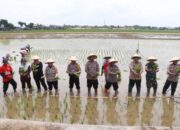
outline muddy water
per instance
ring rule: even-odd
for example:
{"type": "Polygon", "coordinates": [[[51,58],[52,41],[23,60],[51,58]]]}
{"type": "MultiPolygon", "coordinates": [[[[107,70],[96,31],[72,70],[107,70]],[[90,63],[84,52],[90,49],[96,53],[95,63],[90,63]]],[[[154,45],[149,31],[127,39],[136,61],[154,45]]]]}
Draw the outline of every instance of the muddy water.
{"type": "MultiPolygon", "coordinates": [[[[0,40],[0,55],[2,56],[7,53],[10,53],[11,55],[16,57],[16,60],[11,62],[15,72],[14,77],[18,83],[18,95],[14,96],[12,93],[12,86],[8,89],[9,96],[3,98],[2,87],[0,87],[0,117],[5,118],[48,121],[68,123],[91,124],[116,125],[127,125],[132,126],[136,125],[161,126],[179,126],[180,122],[180,105],[179,96],[180,90],[178,85],[175,97],[178,97],[173,100],[168,98],[161,98],[161,91],[166,78],[166,69],[170,59],[174,56],[179,56],[180,46],[178,40],[140,40],[140,51],[143,58],[142,61],[144,65],[146,62],[146,58],[151,55],[155,55],[158,59],[160,70],[158,74],[158,97],[155,99],[152,98],[148,99],[145,98],[146,93],[145,78],[145,71],[143,74],[141,94],[141,99],[127,98],[128,80],[129,71],[128,69],[128,65],[131,60],[130,58],[137,48],[137,40],[105,39],[38,39],[30,40],[0,40]],[[51,96],[43,94],[36,94],[36,88],[33,78],[32,83],[35,90],[32,95],[27,94],[22,96],[21,89],[21,85],[19,81],[18,69],[20,57],[19,52],[20,48],[27,44],[30,44],[33,48],[31,56],[36,54],[40,56],[42,62],[45,63],[46,59],[53,58],[56,62],[55,64],[59,71],[59,96],[51,96]],[[97,99],[92,95],[91,99],[87,97],[86,78],[84,70],[84,66],[87,60],[86,57],[91,51],[99,55],[97,60],[101,66],[103,64],[103,56],[110,55],[119,61],[118,64],[122,73],[122,81],[119,85],[119,94],[117,99],[112,98],[113,94],[113,90],[112,90],[109,98],[103,96],[104,76],[99,77],[99,91],[97,99]],[[80,97],[69,97],[68,80],[68,76],[65,72],[69,59],[72,55],[76,55],[78,58],[82,69],[82,73],[80,77],[81,87],[81,93],[80,97]]],[[[135,87],[133,95],[137,94],[136,93],[135,87]]],[[[76,91],[74,88],[74,95],[76,95],[76,91]]],[[[0,86],[2,86],[2,82],[0,82],[0,86]]],[[[169,90],[167,96],[170,92],[169,90]]]]}

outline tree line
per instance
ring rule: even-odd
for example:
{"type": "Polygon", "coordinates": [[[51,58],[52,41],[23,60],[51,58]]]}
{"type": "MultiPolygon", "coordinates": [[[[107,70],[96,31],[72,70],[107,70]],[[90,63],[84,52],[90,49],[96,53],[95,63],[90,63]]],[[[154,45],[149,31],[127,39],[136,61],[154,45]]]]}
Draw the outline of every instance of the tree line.
{"type": "Polygon", "coordinates": [[[114,29],[125,30],[155,30],[153,31],[160,30],[167,30],[172,31],[170,30],[180,31],[180,26],[178,27],[162,27],[150,26],[146,26],[134,25],[130,26],[124,25],[126,26],[114,25],[104,25],[100,26],[94,25],[95,26],[85,25],[50,25],[36,24],[32,22],[28,23],[22,21],[18,21],[18,26],[16,26],[8,21],[9,20],[4,19],[0,19],[0,31],[4,31],[17,30],[48,30],[52,29],[56,30],[61,29],[109,29],[116,30],[114,29]]]}

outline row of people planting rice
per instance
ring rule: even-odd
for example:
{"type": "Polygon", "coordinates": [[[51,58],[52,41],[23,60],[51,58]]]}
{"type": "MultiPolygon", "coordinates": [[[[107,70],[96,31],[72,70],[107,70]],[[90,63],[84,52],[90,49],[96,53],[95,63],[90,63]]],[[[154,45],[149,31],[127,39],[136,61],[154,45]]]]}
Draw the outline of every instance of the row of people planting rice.
{"type": "MultiPolygon", "coordinates": [[[[29,94],[33,91],[31,83],[31,71],[33,74],[33,78],[36,84],[38,93],[41,92],[41,86],[44,88],[45,94],[48,90],[51,95],[54,88],[55,90],[55,94],[58,94],[58,79],[59,81],[58,71],[57,67],[53,64],[56,62],[52,59],[48,59],[46,62],[47,65],[43,73],[43,64],[40,59],[37,55],[32,57],[32,64],[28,65],[26,57],[22,54],[21,65],[19,68],[20,81],[21,81],[23,93],[26,93],[26,84],[29,89],[29,94]]],[[[105,75],[105,84],[104,91],[105,95],[109,95],[109,90],[112,85],[115,92],[114,96],[118,95],[119,82],[121,81],[121,72],[117,64],[115,63],[119,62],[110,56],[104,57],[105,61],[103,65],[101,71],[101,75],[105,75]]],[[[131,57],[132,61],[129,65],[129,70],[130,74],[129,75],[128,96],[132,96],[132,89],[136,84],[137,92],[136,97],[140,97],[141,85],[142,74],[144,69],[143,65],[141,61],[141,57],[139,54],[135,54],[131,57]]],[[[98,82],[98,78],[100,75],[100,67],[97,61],[97,55],[92,53],[87,56],[87,62],[85,68],[87,83],[88,95],[91,96],[91,89],[94,89],[95,96],[97,96],[99,83],[98,82]]],[[[148,63],[145,66],[146,76],[147,96],[151,95],[150,94],[150,89],[153,88],[153,96],[156,96],[158,86],[157,79],[156,75],[159,70],[158,64],[156,62],[157,58],[153,56],[149,56],[147,60],[148,63]]],[[[167,90],[171,85],[171,95],[173,98],[177,86],[180,73],[180,66],[177,61],[180,61],[179,57],[175,57],[170,60],[170,64],[167,69],[168,76],[163,88],[162,93],[164,96],[167,90]]],[[[73,94],[73,88],[75,84],[78,96],[80,93],[80,80],[79,78],[82,70],[75,55],[70,58],[70,62],[67,66],[67,70],[66,71],[69,76],[69,84],[70,94],[73,94]]],[[[13,85],[14,92],[16,93],[17,84],[13,77],[13,71],[12,67],[8,62],[8,58],[3,58],[3,64],[0,68],[0,73],[3,79],[3,92],[6,96],[9,84],[13,85]]]]}

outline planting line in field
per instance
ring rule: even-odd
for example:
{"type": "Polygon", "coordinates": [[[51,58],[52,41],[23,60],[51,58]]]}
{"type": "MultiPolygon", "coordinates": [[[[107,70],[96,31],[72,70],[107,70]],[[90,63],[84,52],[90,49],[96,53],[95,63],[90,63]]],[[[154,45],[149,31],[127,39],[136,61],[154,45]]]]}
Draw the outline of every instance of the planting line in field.
{"type": "Polygon", "coordinates": [[[120,59],[120,64],[125,65],[124,58],[122,51],[119,51],[120,59]]]}
{"type": "MultiPolygon", "coordinates": [[[[76,55],[79,59],[78,61],[80,64],[81,65],[85,65],[85,64],[87,61],[87,57],[89,53],[93,52],[98,54],[98,59],[97,59],[101,67],[101,64],[102,66],[104,60],[104,56],[109,55],[118,60],[119,61],[121,62],[117,63],[121,66],[121,64],[124,68],[125,66],[127,67],[131,60],[131,56],[135,53],[131,52],[133,51],[127,50],[125,52],[123,48],[119,49],[111,50],[104,49],[100,50],[85,50],[87,49],[79,50],[73,50],[71,51],[66,49],[60,50],[62,49],[53,50],[49,49],[39,50],[34,50],[32,53],[32,55],[34,55],[36,54],[40,56],[42,61],[43,62],[44,62],[49,58],[51,57],[52,58],[58,63],[61,65],[62,63],[64,66],[64,63],[68,64],[69,63],[69,59],[72,55],[76,55]]],[[[144,58],[142,55],[142,60],[143,62],[144,58]]]]}
{"type": "Polygon", "coordinates": [[[120,64],[124,65],[123,64],[122,59],[123,59],[122,54],[122,50],[118,50],[119,59],[118,59],[120,64]]]}
{"type": "Polygon", "coordinates": [[[61,64],[68,63],[70,57],[75,54],[75,56],[76,54],[78,58],[79,56],[79,62],[81,63],[88,60],[85,58],[87,57],[89,53],[93,52],[97,54],[98,55],[98,59],[97,59],[100,64],[100,66],[103,62],[103,57],[107,55],[109,55],[118,60],[121,61],[122,65],[123,63],[124,65],[129,63],[128,57],[129,59],[130,57],[129,53],[128,55],[127,53],[126,56],[122,50],[111,50],[113,51],[105,50],[93,50],[95,51],[89,50],[74,50],[70,52],[69,50],[34,50],[32,53],[32,55],[36,55],[35,54],[39,55],[42,59],[42,61],[44,61],[48,58],[54,58],[57,62],[61,64]]]}

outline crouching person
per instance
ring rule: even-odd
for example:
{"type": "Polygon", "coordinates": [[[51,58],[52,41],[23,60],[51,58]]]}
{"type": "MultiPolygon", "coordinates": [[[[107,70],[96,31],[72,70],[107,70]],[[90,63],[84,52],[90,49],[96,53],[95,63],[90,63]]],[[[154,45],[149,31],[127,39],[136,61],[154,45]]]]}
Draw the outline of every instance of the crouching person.
{"type": "Polygon", "coordinates": [[[154,98],[156,96],[157,88],[158,84],[157,83],[156,74],[159,70],[158,64],[154,62],[158,60],[153,56],[150,56],[152,57],[149,57],[147,61],[148,61],[148,62],[145,67],[146,73],[146,78],[147,92],[147,96],[148,98],[150,94],[150,90],[152,86],[154,91],[153,94],[154,98]]]}
{"type": "Polygon", "coordinates": [[[74,56],[70,58],[70,62],[71,61],[67,68],[67,72],[69,75],[69,82],[70,94],[73,95],[73,87],[75,83],[76,86],[78,96],[80,93],[80,85],[79,78],[81,71],[80,65],[77,63],[77,58],[74,56]]]}
{"type": "Polygon", "coordinates": [[[118,87],[119,89],[118,82],[119,81],[121,80],[121,76],[120,71],[118,67],[115,63],[119,62],[118,61],[114,59],[110,59],[109,64],[107,71],[107,82],[105,86],[105,93],[107,94],[108,91],[111,86],[112,85],[115,92],[114,96],[117,96],[118,92],[118,87]]]}
{"type": "Polygon", "coordinates": [[[32,91],[31,79],[30,75],[31,69],[30,65],[27,65],[27,60],[24,58],[22,58],[21,61],[21,66],[19,68],[20,79],[22,86],[23,93],[26,93],[25,87],[26,89],[26,83],[29,89],[29,93],[32,93],[32,91]]]}
{"type": "Polygon", "coordinates": [[[5,97],[7,94],[7,92],[9,84],[11,84],[13,86],[14,92],[15,94],[16,92],[17,84],[15,80],[13,78],[13,71],[12,67],[8,64],[8,60],[5,58],[3,58],[3,64],[0,68],[0,73],[3,79],[3,92],[5,97]]]}
{"type": "Polygon", "coordinates": [[[56,96],[58,93],[58,72],[57,68],[53,65],[54,61],[55,60],[49,59],[46,61],[46,64],[48,64],[46,68],[45,69],[45,75],[49,89],[49,92],[51,96],[52,94],[52,90],[54,87],[56,96]]]}
{"type": "Polygon", "coordinates": [[[38,93],[41,92],[41,83],[44,88],[45,92],[47,91],[47,86],[46,85],[44,76],[43,71],[43,66],[42,62],[39,61],[39,57],[37,56],[35,56],[31,59],[33,59],[33,62],[31,66],[31,71],[32,69],[34,79],[37,87],[37,91],[38,93]]]}
{"type": "Polygon", "coordinates": [[[97,55],[96,55],[92,53],[87,57],[88,61],[85,66],[85,71],[87,74],[87,81],[88,93],[89,97],[91,95],[91,91],[92,85],[95,91],[95,95],[96,97],[98,90],[97,92],[98,88],[98,84],[99,68],[99,64],[95,60],[97,57],[97,55]]]}
{"type": "Polygon", "coordinates": [[[175,58],[172,58],[170,62],[172,63],[168,66],[167,72],[168,76],[164,86],[163,89],[162,93],[165,97],[167,89],[171,86],[171,97],[175,97],[174,96],[177,86],[180,72],[179,69],[180,65],[179,67],[178,63],[180,60],[178,57],[173,57],[175,58]]]}

